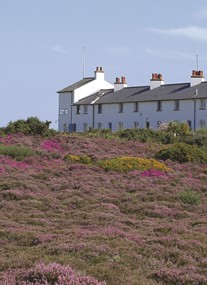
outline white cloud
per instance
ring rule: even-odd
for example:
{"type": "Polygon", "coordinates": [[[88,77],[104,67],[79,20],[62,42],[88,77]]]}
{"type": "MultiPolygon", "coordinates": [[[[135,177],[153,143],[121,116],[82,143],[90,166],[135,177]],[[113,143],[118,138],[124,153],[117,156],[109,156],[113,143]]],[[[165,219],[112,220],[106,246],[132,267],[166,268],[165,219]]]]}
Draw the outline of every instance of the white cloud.
{"type": "Polygon", "coordinates": [[[196,40],[200,40],[207,41],[207,28],[202,28],[195,26],[188,26],[190,27],[182,28],[168,29],[150,28],[145,29],[147,30],[154,33],[161,34],[169,36],[169,35],[176,36],[180,36],[190,38],[196,40]]]}
{"type": "Polygon", "coordinates": [[[54,52],[65,55],[69,53],[61,47],[61,46],[57,44],[53,46],[52,49],[54,52]]]}

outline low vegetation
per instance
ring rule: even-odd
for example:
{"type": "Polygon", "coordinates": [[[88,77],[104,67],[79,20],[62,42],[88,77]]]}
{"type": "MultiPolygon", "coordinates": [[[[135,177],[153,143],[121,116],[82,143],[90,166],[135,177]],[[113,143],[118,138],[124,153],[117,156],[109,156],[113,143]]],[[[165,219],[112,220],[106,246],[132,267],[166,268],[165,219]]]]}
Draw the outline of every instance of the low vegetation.
{"type": "Polygon", "coordinates": [[[180,163],[191,162],[206,163],[207,161],[207,152],[201,149],[194,145],[190,145],[183,143],[176,143],[169,147],[163,149],[156,153],[155,156],[158,159],[165,160],[169,159],[173,161],[176,161],[180,163]]]}
{"type": "MultiPolygon", "coordinates": [[[[122,131],[122,136],[118,133],[113,134],[107,130],[100,132],[94,131],[83,134],[62,134],[54,133],[46,136],[24,134],[15,132],[8,134],[2,131],[0,138],[0,285],[127,285],[178,285],[207,285],[207,212],[206,208],[207,198],[207,166],[205,158],[206,147],[204,139],[198,147],[195,136],[190,138],[188,133],[185,140],[173,135],[172,139],[177,143],[164,144],[154,139],[139,140],[128,136],[131,130],[122,131]],[[169,151],[170,155],[161,159],[163,152],[169,151]],[[192,159],[186,159],[189,155],[192,159]]],[[[200,140],[206,134],[200,134],[196,137],[200,140]]]]}

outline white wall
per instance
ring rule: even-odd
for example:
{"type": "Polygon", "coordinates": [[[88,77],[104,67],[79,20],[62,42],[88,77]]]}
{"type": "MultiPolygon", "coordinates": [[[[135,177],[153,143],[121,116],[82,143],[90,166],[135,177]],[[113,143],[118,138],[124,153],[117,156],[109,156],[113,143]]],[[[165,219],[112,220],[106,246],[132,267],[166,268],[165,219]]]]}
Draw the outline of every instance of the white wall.
{"type": "MultiPolygon", "coordinates": [[[[162,111],[157,111],[157,101],[149,102],[139,102],[139,111],[137,112],[134,111],[134,103],[123,103],[123,113],[119,113],[119,104],[102,104],[102,112],[100,115],[98,112],[98,105],[88,105],[88,113],[84,115],[84,108],[82,104],[80,107],[80,114],[76,114],[76,106],[72,106],[72,123],[76,123],[76,132],[84,132],[84,125],[93,128],[98,128],[100,122],[102,126],[102,129],[109,128],[109,123],[112,123],[112,131],[115,131],[119,129],[121,125],[119,124],[123,123],[123,128],[126,129],[135,127],[135,122],[137,122],[139,128],[146,128],[146,122],[149,122],[149,127],[154,129],[158,129],[158,122],[180,121],[181,122],[187,121],[191,121],[191,125],[192,131],[194,128],[194,114],[196,114],[196,129],[200,128],[200,120],[206,121],[206,128],[207,126],[207,115],[206,110],[200,110],[200,103],[198,98],[196,101],[196,108],[194,113],[194,100],[180,100],[180,106],[179,110],[175,111],[174,109],[175,105],[175,101],[162,101],[162,111]]],[[[62,131],[64,127],[64,123],[71,123],[70,115],[70,111],[68,115],[59,115],[59,130],[62,131]]],[[[63,107],[70,103],[70,94],[61,94],[60,104],[59,108],[63,107]]]]}
{"type": "Polygon", "coordinates": [[[87,124],[88,126],[88,128],[93,128],[93,105],[88,105],[88,113],[86,114],[84,114],[84,108],[82,104],[80,107],[80,114],[77,114],[76,109],[77,106],[76,105],[72,107],[73,109],[72,116],[74,124],[75,122],[76,124],[76,131],[79,132],[84,132],[84,124],[87,124]]]}
{"type": "MultiPolygon", "coordinates": [[[[180,100],[180,109],[177,111],[174,110],[174,101],[162,101],[162,111],[157,111],[157,102],[139,102],[139,111],[134,113],[134,103],[123,103],[123,113],[119,113],[119,104],[104,104],[102,107],[102,114],[97,114],[98,107],[96,104],[95,109],[95,128],[97,128],[99,122],[101,122],[103,128],[109,128],[109,122],[113,123],[112,124],[112,130],[114,131],[119,129],[119,123],[123,122],[123,127],[126,129],[135,127],[135,122],[138,122],[140,128],[146,128],[146,122],[149,122],[150,128],[157,129],[158,127],[158,122],[167,122],[176,120],[182,122],[187,121],[191,121],[192,130],[194,126],[194,109],[193,100],[180,100]]],[[[207,115],[205,114],[205,110],[199,110],[199,105],[197,101],[196,108],[196,128],[199,128],[199,121],[206,118],[207,122],[207,115]]]]}
{"type": "Polygon", "coordinates": [[[79,88],[77,88],[74,92],[74,102],[76,102],[83,98],[88,96],[96,92],[97,92],[102,89],[109,89],[114,88],[114,86],[101,78],[98,77],[98,79],[95,79],[87,84],[84,85],[79,88]]]}

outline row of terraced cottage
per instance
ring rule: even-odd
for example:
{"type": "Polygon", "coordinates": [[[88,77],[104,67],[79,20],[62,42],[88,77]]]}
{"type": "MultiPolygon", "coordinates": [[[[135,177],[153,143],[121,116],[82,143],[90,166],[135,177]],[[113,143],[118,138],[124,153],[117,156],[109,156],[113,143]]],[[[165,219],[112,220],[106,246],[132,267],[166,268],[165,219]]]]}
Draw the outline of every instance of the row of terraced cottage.
{"type": "Polygon", "coordinates": [[[193,70],[189,83],[183,83],[165,84],[161,74],[153,73],[149,86],[143,86],[127,87],[126,77],[116,78],[114,85],[108,82],[104,78],[104,72],[102,67],[97,67],[95,71],[94,77],[87,77],[57,92],[59,95],[59,131],[78,132],[82,132],[87,131],[91,128],[96,129],[110,129],[113,131],[124,129],[141,128],[148,128],[159,129],[159,123],[172,121],[187,122],[192,130],[207,127],[207,122],[206,104],[207,96],[207,81],[204,80],[203,71],[197,70],[193,70]]]}

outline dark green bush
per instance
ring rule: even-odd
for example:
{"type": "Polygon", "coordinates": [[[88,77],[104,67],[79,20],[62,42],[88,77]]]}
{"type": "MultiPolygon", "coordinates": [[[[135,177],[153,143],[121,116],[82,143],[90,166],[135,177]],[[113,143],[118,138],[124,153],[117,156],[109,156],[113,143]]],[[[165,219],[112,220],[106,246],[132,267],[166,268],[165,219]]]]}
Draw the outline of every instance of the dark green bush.
{"type": "Polygon", "coordinates": [[[50,121],[43,122],[41,121],[36,117],[30,117],[26,120],[21,119],[14,122],[9,122],[9,123],[4,129],[4,133],[8,134],[15,133],[22,133],[26,135],[39,135],[46,136],[54,134],[55,131],[51,129],[49,129],[50,121]]]}
{"type": "Polygon", "coordinates": [[[165,160],[169,159],[173,161],[176,161],[180,163],[191,162],[195,162],[206,163],[207,161],[207,153],[196,146],[194,145],[188,145],[184,143],[176,143],[170,147],[161,150],[155,154],[155,158],[158,159],[165,160]]]}

